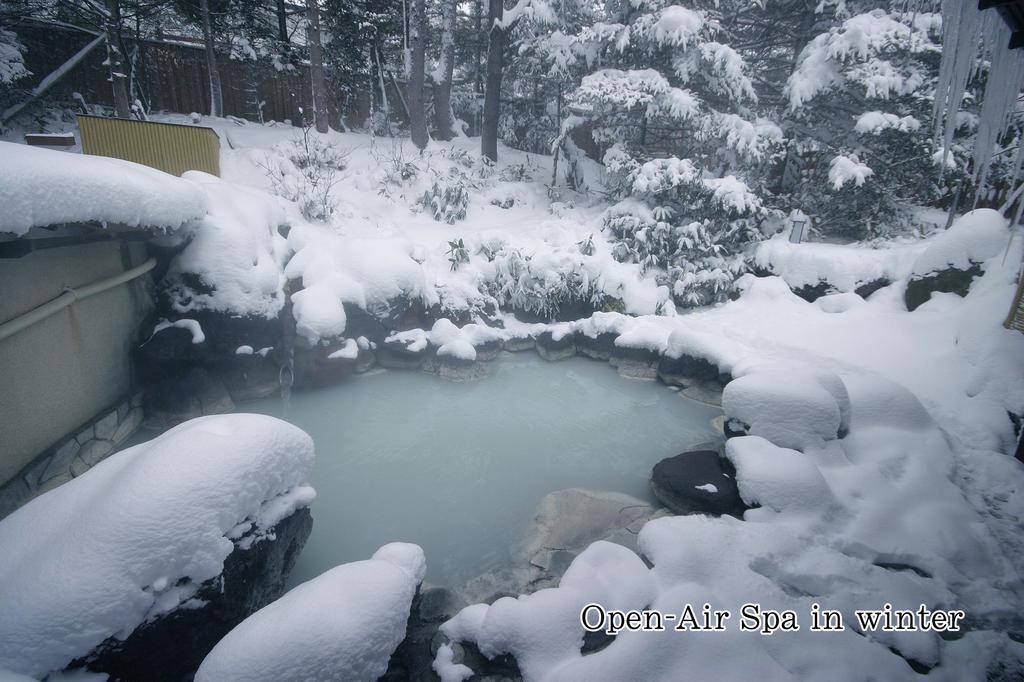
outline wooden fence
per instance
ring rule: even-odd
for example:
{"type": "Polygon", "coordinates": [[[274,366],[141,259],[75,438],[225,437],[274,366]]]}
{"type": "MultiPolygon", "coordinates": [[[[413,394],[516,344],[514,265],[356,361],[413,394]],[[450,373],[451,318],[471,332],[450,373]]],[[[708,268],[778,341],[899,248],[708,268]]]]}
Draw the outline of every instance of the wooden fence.
{"type": "MultiPolygon", "coordinates": [[[[135,68],[136,97],[144,102],[151,111],[207,114],[210,109],[210,90],[203,46],[180,41],[131,40],[125,35],[127,55],[135,68]]],[[[260,121],[260,108],[262,104],[262,120],[291,121],[296,125],[302,122],[302,110],[308,111],[311,103],[311,86],[308,66],[302,64],[281,72],[269,65],[238,61],[221,54],[218,58],[225,114],[260,121]]],[[[18,85],[29,88],[56,69],[80,49],[96,38],[94,33],[54,24],[26,21],[12,27],[26,48],[25,63],[33,75],[18,85]]],[[[101,44],[47,93],[53,99],[71,101],[74,93],[80,93],[87,103],[113,106],[108,69],[103,64],[107,53],[101,44]]],[[[336,127],[339,119],[339,106],[344,104],[346,125],[359,126],[365,122],[370,110],[369,93],[364,93],[349,102],[329,101],[330,113],[336,127]]],[[[24,98],[24,93],[14,92],[13,98],[24,98]]],[[[0,102],[0,109],[14,102],[0,102]]]]}

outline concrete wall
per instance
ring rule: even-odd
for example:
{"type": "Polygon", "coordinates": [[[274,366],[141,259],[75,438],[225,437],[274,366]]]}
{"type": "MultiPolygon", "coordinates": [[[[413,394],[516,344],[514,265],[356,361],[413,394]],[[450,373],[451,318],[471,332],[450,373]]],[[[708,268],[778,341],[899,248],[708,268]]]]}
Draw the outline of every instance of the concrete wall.
{"type": "MultiPolygon", "coordinates": [[[[153,305],[149,275],[76,303],[37,324],[0,342],[0,485],[12,479],[39,454],[122,401],[132,388],[131,350],[138,337],[140,324],[153,305]]],[[[102,242],[32,252],[23,258],[0,260],[0,322],[7,321],[60,295],[66,287],[76,288],[113,276],[146,260],[145,247],[138,243],[102,242]]]]}

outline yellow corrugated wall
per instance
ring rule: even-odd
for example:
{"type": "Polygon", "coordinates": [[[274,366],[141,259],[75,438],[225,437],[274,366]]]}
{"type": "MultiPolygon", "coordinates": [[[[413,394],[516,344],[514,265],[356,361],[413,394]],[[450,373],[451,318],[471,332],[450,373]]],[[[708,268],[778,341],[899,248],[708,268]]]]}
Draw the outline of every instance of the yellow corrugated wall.
{"type": "Polygon", "coordinates": [[[1022,274],[1018,286],[1009,314],[1004,324],[1005,328],[1014,329],[1024,332],[1024,274],[1022,274]]]}
{"type": "Polygon", "coordinates": [[[80,115],[78,119],[83,153],[122,159],[152,167],[177,176],[189,170],[198,170],[219,176],[219,138],[212,128],[80,115]]]}

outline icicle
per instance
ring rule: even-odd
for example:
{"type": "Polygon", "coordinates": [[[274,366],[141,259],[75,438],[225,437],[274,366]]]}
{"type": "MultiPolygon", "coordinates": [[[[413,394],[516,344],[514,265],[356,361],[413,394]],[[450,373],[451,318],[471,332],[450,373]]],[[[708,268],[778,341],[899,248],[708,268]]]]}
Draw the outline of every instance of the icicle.
{"type": "Polygon", "coordinates": [[[958,0],[943,0],[942,8],[943,22],[943,51],[935,99],[934,124],[938,139],[941,125],[943,145],[943,158],[940,164],[940,169],[944,168],[951,149],[956,126],[956,116],[962,102],[967,85],[975,67],[980,23],[980,13],[972,2],[962,2],[958,0]]]}
{"type": "Polygon", "coordinates": [[[1007,25],[996,12],[991,12],[992,21],[987,21],[991,26],[991,33],[986,33],[992,53],[991,61],[975,139],[973,180],[977,183],[978,195],[985,189],[992,160],[993,147],[1006,129],[1018,95],[1024,85],[1024,60],[1018,51],[1007,49],[1011,31],[1007,25]]]}

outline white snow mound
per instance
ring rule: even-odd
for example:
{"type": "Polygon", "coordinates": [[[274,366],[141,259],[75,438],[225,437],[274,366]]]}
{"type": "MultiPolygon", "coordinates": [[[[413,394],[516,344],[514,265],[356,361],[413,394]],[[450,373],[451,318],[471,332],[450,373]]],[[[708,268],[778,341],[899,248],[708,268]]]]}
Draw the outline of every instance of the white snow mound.
{"type": "Polygon", "coordinates": [[[976,209],[955,220],[949,229],[930,239],[930,244],[915,261],[913,267],[913,275],[925,275],[952,267],[966,271],[972,264],[982,263],[1004,251],[1010,238],[1006,220],[998,211],[991,209],[976,209]]]}
{"type": "Polygon", "coordinates": [[[392,543],[380,548],[371,559],[340,565],[297,587],[240,623],[219,642],[202,663],[195,677],[196,682],[311,680],[349,682],[374,681],[386,672],[390,657],[404,638],[412,600],[425,572],[425,559],[420,546],[404,543],[392,543]]]}
{"type": "Polygon", "coordinates": [[[726,443],[726,456],[736,466],[736,480],[741,497],[747,504],[767,507],[778,512],[811,510],[819,511],[828,506],[832,499],[827,483],[811,457],[795,450],[778,447],[758,436],[732,437],[726,443]]]}
{"type": "Polygon", "coordinates": [[[0,141],[0,204],[5,208],[0,214],[0,232],[22,236],[32,228],[58,224],[93,221],[119,223],[134,227],[156,228],[162,231],[172,231],[206,214],[206,196],[194,183],[149,167],[118,159],[62,152],[0,141]]]}
{"type": "Polygon", "coordinates": [[[315,494],[306,484],[314,459],[313,441],[301,429],[266,415],[235,414],[203,417],[183,423],[155,439],[114,454],[79,477],[39,497],[0,522],[0,614],[0,667],[39,678],[86,654],[110,636],[126,636],[146,620],[190,600],[199,584],[218,576],[234,546],[263,536],[259,533],[312,501],[315,494]]]}
{"type": "Polygon", "coordinates": [[[747,425],[750,434],[762,436],[780,447],[802,450],[834,438],[849,421],[849,407],[842,381],[830,373],[794,368],[758,369],[727,384],[722,394],[722,406],[726,415],[747,425]]]}

